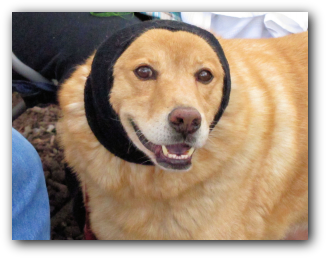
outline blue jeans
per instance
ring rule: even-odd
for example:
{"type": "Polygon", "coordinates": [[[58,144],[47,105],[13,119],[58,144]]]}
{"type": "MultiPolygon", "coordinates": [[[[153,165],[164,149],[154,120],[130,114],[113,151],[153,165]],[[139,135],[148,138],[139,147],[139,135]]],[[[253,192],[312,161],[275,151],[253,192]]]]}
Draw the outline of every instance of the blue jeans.
{"type": "Polygon", "coordinates": [[[31,144],[18,132],[14,129],[12,129],[12,240],[50,240],[50,218],[49,199],[46,187],[42,164],[39,155],[31,144]]]}

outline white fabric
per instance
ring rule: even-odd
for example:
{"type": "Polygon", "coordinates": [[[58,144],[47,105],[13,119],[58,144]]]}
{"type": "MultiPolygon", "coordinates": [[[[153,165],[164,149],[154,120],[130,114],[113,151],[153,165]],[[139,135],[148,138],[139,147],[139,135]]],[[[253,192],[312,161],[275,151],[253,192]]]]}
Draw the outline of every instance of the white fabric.
{"type": "Polygon", "coordinates": [[[182,12],[181,15],[182,21],[211,31],[224,38],[260,38],[281,37],[293,33],[297,33],[305,31],[308,29],[308,12],[182,12]]]}

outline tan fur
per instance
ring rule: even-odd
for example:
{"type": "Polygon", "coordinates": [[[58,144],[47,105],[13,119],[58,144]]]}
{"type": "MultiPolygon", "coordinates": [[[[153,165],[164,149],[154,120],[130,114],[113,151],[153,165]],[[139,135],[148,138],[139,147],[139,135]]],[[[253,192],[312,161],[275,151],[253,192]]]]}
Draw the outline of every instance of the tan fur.
{"type": "MultiPolygon", "coordinates": [[[[93,57],[77,68],[73,75],[62,86],[59,97],[63,115],[58,127],[67,162],[72,166],[79,177],[82,185],[86,185],[89,197],[91,227],[98,239],[282,239],[295,228],[308,225],[308,32],[275,39],[219,39],[230,66],[232,85],[229,106],[203,146],[194,152],[191,170],[184,172],[165,171],[158,166],[143,166],[126,162],[109,153],[95,138],[86,120],[84,106],[84,84],[90,70],[93,57]]],[[[216,56],[203,39],[186,32],[171,32],[163,30],[154,30],[146,33],[134,42],[118,60],[114,69],[115,81],[110,100],[129,136],[137,147],[142,148],[126,119],[127,115],[134,115],[140,126],[155,122],[155,118],[170,111],[177,105],[190,105],[196,107],[204,117],[204,123],[209,125],[218,109],[222,94],[223,70],[216,56]],[[155,81],[139,82],[132,72],[140,63],[149,63],[163,75],[155,81]],[[203,66],[209,66],[214,71],[215,79],[213,85],[201,85],[193,80],[193,71],[203,66]]],[[[150,152],[143,148],[144,152],[150,157],[150,152]]]]}

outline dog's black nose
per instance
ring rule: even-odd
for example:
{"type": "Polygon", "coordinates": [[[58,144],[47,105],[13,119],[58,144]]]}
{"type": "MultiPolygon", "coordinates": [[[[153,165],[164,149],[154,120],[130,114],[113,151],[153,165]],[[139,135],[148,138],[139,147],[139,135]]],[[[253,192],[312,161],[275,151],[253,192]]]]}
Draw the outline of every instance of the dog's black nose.
{"type": "Polygon", "coordinates": [[[201,116],[199,112],[196,109],[188,107],[178,107],[180,108],[176,108],[169,114],[168,118],[170,126],[176,130],[177,132],[182,134],[185,136],[189,134],[191,134],[195,132],[200,128],[201,124],[201,116]]]}

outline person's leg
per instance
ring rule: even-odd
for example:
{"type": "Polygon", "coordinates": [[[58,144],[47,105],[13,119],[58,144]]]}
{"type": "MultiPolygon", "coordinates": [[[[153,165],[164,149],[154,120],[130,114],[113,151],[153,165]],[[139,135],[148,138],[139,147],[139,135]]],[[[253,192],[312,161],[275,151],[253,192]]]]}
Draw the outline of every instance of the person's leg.
{"type": "Polygon", "coordinates": [[[39,155],[31,144],[18,132],[14,129],[12,129],[12,240],[50,240],[50,219],[49,200],[41,161],[39,155]]]}

